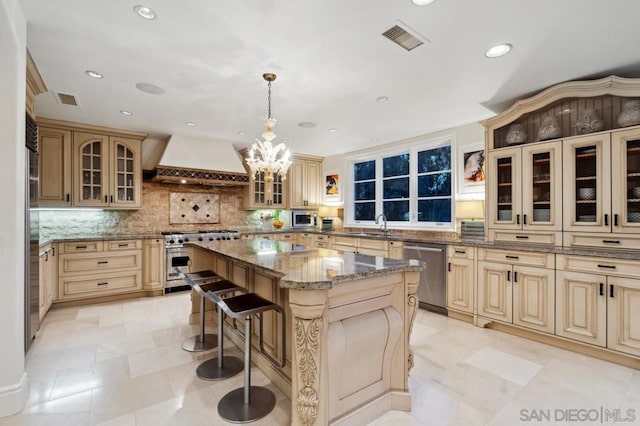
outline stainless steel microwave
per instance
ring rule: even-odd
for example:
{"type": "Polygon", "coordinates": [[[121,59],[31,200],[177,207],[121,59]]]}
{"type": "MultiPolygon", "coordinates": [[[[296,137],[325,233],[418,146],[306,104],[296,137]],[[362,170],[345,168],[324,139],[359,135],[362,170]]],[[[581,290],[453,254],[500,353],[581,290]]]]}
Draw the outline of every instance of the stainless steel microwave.
{"type": "Polygon", "coordinates": [[[292,210],[291,213],[291,228],[303,228],[316,227],[318,218],[317,213],[312,211],[292,210]]]}

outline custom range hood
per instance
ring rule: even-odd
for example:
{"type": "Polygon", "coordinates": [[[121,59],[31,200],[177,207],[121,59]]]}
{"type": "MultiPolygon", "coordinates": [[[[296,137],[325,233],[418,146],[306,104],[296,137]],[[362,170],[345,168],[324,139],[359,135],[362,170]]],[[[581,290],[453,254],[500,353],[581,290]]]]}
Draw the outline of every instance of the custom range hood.
{"type": "Polygon", "coordinates": [[[237,186],[249,184],[249,177],[242,163],[242,159],[233,146],[231,142],[213,139],[200,139],[188,136],[174,135],[168,141],[159,163],[153,170],[145,171],[145,180],[173,183],[210,185],[215,186],[237,186]]]}

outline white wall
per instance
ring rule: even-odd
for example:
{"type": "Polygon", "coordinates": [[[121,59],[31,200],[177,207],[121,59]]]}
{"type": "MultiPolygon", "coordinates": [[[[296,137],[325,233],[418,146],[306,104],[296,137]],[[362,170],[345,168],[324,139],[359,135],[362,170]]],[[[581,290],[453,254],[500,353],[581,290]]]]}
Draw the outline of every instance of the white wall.
{"type": "Polygon", "coordinates": [[[26,400],[28,389],[24,364],[24,213],[25,194],[25,86],[26,64],[26,21],[17,0],[0,0],[0,57],[2,61],[0,68],[0,143],[4,163],[0,169],[0,198],[2,205],[0,212],[0,221],[2,228],[0,235],[0,271],[2,271],[0,306],[0,417],[11,415],[21,410],[26,400]]]}

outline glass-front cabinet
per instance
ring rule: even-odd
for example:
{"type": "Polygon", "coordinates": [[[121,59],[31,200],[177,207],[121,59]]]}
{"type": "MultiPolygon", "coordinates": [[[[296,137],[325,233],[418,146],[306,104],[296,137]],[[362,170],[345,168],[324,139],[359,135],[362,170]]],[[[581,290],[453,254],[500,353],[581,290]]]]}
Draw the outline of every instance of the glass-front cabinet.
{"type": "Polygon", "coordinates": [[[262,208],[284,208],[286,200],[285,186],[282,178],[279,174],[274,175],[272,183],[268,183],[265,179],[265,172],[260,172],[253,175],[249,170],[250,179],[250,183],[247,188],[248,194],[245,195],[245,208],[251,209],[262,208]]]}
{"type": "Polygon", "coordinates": [[[557,231],[561,229],[562,219],[562,191],[561,186],[562,164],[561,141],[534,144],[513,148],[496,150],[488,154],[491,170],[496,171],[489,187],[487,213],[491,228],[513,230],[534,230],[557,231]]]}
{"type": "Polygon", "coordinates": [[[141,174],[140,141],[97,134],[74,132],[73,137],[73,149],[75,160],[74,193],[74,206],[99,207],[139,208],[141,204],[141,174]]]}
{"type": "Polygon", "coordinates": [[[612,209],[613,219],[612,224],[614,232],[626,232],[640,233],[640,129],[636,128],[628,130],[613,132],[611,144],[612,148],[612,186],[611,190],[612,198],[612,209]]]}

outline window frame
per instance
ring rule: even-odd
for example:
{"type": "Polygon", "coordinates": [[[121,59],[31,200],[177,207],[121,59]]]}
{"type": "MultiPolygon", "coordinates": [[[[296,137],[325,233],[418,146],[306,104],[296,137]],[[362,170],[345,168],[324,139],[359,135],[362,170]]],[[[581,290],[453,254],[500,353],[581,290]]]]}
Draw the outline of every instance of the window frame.
{"type": "Polygon", "coordinates": [[[455,231],[455,206],[456,196],[455,177],[457,172],[456,151],[454,135],[447,135],[441,137],[418,141],[410,144],[380,149],[362,154],[346,157],[347,182],[345,186],[345,227],[378,228],[381,224],[375,224],[375,220],[355,220],[354,164],[357,163],[375,160],[375,218],[383,211],[383,183],[385,179],[383,175],[383,159],[403,154],[409,154],[409,211],[410,217],[409,221],[388,221],[387,225],[388,229],[455,231]],[[449,222],[421,222],[417,221],[418,205],[418,166],[417,162],[418,152],[444,147],[449,145],[451,160],[450,178],[451,182],[451,214],[449,222]]]}

